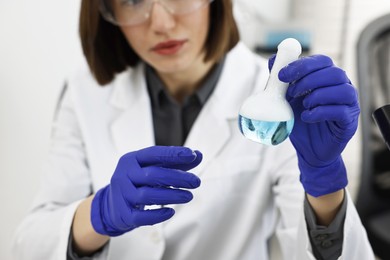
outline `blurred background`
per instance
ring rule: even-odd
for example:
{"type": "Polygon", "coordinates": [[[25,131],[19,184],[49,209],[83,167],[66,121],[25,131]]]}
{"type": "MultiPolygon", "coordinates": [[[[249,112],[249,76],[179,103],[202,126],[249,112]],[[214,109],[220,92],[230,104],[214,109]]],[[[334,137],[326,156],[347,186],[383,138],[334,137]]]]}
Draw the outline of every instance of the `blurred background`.
{"type": "MultiPolygon", "coordinates": [[[[51,122],[59,93],[67,76],[75,68],[84,64],[78,36],[78,14],[81,1],[17,0],[19,1],[0,1],[0,201],[0,260],[10,260],[10,241],[17,225],[26,213],[38,188],[41,169],[47,153],[51,128],[51,122]]],[[[235,0],[235,13],[243,41],[254,51],[262,55],[267,56],[274,52],[278,42],[285,37],[295,37],[303,44],[305,55],[320,53],[331,56],[337,65],[345,69],[356,87],[361,87],[357,64],[367,60],[358,58],[358,44],[366,28],[381,17],[390,13],[390,0],[332,0],[324,1],[302,0],[235,0]]],[[[362,126],[343,154],[349,173],[350,184],[348,188],[356,202],[361,195],[360,186],[364,169],[372,169],[372,160],[365,164],[364,151],[372,145],[363,143],[371,135],[364,135],[362,126]]],[[[383,200],[390,204],[388,196],[383,200]]]]}

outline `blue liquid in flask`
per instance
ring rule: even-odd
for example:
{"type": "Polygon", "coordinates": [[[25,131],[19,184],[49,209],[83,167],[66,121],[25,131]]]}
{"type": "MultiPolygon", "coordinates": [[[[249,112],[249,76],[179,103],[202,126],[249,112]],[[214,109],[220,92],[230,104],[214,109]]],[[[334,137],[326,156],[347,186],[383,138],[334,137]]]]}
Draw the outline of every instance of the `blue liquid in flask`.
{"type": "Polygon", "coordinates": [[[290,134],[292,130],[294,123],[294,119],[286,121],[267,121],[255,120],[239,115],[239,128],[242,134],[247,138],[253,141],[264,144],[269,145],[277,145],[284,141],[290,134]]]}

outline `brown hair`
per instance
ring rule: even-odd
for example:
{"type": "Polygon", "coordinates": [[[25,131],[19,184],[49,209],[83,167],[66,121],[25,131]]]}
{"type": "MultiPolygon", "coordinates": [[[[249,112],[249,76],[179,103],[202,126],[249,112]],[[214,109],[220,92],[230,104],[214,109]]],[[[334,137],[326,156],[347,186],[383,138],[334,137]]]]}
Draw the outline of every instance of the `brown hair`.
{"type": "MultiPolygon", "coordinates": [[[[129,66],[134,66],[138,63],[140,59],[130,46],[119,28],[107,21],[100,15],[99,8],[99,1],[95,0],[82,0],[80,16],[79,32],[83,51],[91,71],[100,85],[104,85],[110,83],[113,79],[116,73],[122,72],[129,66]]],[[[205,61],[213,60],[218,61],[230,50],[236,45],[239,39],[239,33],[233,16],[231,0],[215,0],[211,3],[210,10],[210,26],[205,45],[206,51],[205,61]]]]}

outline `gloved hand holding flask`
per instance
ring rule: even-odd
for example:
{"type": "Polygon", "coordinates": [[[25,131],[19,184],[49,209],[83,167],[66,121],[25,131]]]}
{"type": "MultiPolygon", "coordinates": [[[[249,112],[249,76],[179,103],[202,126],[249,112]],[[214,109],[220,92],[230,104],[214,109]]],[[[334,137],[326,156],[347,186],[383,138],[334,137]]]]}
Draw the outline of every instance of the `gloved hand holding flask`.
{"type": "Polygon", "coordinates": [[[193,197],[191,192],[182,189],[191,189],[199,187],[200,183],[200,179],[195,175],[187,171],[197,166],[202,161],[202,154],[198,151],[193,152],[191,149],[183,147],[174,147],[154,146],[134,152],[131,152],[121,157],[109,184],[97,192],[92,202],[91,213],[91,219],[92,225],[96,232],[103,235],[114,236],[119,236],[140,226],[151,225],[162,222],[170,218],[175,214],[172,208],[164,208],[149,210],[144,209],[144,205],[161,205],[185,203],[191,201],[193,197]]]}
{"type": "MultiPolygon", "coordinates": [[[[346,171],[341,154],[349,141],[355,133],[358,126],[358,119],[360,111],[357,92],[344,71],[334,65],[332,60],[323,54],[301,58],[280,70],[279,75],[280,80],[289,84],[286,97],[294,112],[295,122],[290,139],[297,152],[299,166],[301,174],[300,179],[306,192],[315,197],[325,195],[343,189],[348,183],[346,171]]],[[[272,68],[273,57],[269,63],[272,68]]]]}

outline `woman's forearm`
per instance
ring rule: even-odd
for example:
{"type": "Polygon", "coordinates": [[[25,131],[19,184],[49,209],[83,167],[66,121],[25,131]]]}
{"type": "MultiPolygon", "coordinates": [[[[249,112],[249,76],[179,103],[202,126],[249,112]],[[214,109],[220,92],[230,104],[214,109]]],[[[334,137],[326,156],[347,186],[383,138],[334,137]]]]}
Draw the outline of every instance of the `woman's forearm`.
{"type": "Polygon", "coordinates": [[[318,197],[314,197],[308,194],[307,195],[308,200],[316,216],[318,225],[328,226],[332,222],[339,210],[342,204],[345,194],[344,189],[340,190],[330,194],[325,195],[318,197]]]}
{"type": "Polygon", "coordinates": [[[73,221],[72,229],[73,241],[73,245],[75,252],[81,256],[90,255],[98,250],[108,242],[109,238],[108,236],[104,236],[100,234],[96,233],[92,226],[90,219],[91,206],[92,200],[94,196],[92,195],[81,202],[76,211],[73,221]]]}

